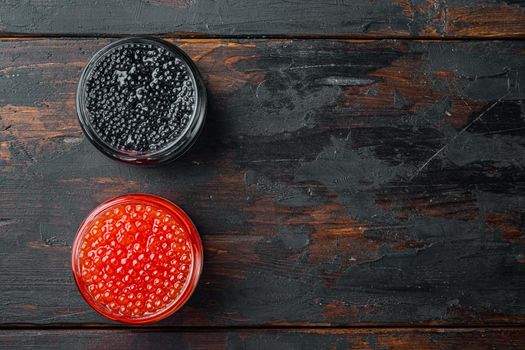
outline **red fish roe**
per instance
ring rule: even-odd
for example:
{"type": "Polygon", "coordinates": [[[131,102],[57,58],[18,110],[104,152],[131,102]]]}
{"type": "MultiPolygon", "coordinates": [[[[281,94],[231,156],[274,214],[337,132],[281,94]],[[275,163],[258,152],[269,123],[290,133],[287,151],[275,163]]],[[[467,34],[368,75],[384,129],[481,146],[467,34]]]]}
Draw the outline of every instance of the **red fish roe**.
{"type": "Polygon", "coordinates": [[[168,316],[182,306],[192,293],[197,283],[202,266],[202,246],[199,235],[189,217],[177,206],[159,197],[148,195],[128,195],[115,198],[100,205],[88,216],[79,229],[73,248],[72,264],[76,281],[82,295],[93,308],[106,317],[128,323],[143,323],[155,321],[168,316]]]}

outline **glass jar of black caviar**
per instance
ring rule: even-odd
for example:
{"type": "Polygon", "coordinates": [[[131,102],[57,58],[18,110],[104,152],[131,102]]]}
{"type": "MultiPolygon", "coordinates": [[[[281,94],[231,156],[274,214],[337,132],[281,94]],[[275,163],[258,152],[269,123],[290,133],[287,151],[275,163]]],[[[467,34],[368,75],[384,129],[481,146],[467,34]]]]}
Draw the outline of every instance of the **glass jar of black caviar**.
{"type": "Polygon", "coordinates": [[[90,141],[107,156],[127,163],[143,165],[152,165],[169,162],[179,157],[190,148],[198,136],[204,124],[207,102],[206,91],[202,80],[193,62],[182,50],[171,44],[162,40],[147,38],[129,38],[114,42],[97,52],[86,66],[81,76],[77,92],[77,112],[82,128],[90,141]]]}

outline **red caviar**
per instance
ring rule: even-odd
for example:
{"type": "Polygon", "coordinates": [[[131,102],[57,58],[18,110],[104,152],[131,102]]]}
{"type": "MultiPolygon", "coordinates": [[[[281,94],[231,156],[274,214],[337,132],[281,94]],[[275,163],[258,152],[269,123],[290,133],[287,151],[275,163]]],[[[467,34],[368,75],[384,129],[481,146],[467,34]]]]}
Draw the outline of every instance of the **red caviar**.
{"type": "Polygon", "coordinates": [[[103,203],[93,210],[80,226],[73,246],[72,257],[72,268],[77,285],[84,299],[97,311],[108,318],[128,323],[143,323],[156,321],[168,316],[177,310],[188,300],[196,286],[202,269],[202,245],[198,232],[188,216],[178,207],[169,201],[152,195],[135,194],[117,197],[103,203]]]}

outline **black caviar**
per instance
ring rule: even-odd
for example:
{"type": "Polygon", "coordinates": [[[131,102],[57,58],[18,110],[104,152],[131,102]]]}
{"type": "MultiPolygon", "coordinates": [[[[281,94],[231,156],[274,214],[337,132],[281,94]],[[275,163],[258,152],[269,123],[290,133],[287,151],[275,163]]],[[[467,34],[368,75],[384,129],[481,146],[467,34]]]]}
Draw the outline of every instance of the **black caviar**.
{"type": "Polygon", "coordinates": [[[195,107],[195,87],[187,66],[182,60],[164,47],[151,44],[137,43],[130,43],[115,47],[98,60],[86,80],[86,95],[85,100],[89,121],[94,131],[104,142],[117,149],[129,151],[154,151],[160,149],[174,141],[181,134],[192,117],[195,107]]]}

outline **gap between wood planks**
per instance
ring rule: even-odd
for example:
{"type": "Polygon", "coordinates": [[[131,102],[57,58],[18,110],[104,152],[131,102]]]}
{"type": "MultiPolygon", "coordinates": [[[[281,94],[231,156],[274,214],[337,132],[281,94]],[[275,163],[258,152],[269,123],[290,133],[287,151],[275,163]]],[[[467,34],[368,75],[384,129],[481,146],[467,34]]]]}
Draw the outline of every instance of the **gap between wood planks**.
{"type": "Polygon", "coordinates": [[[201,33],[188,33],[184,32],[166,33],[136,34],[132,33],[120,34],[85,34],[63,33],[59,34],[43,33],[32,33],[28,34],[22,33],[4,32],[0,32],[0,40],[41,39],[94,39],[136,37],[140,37],[149,36],[170,39],[211,39],[234,40],[259,40],[269,39],[292,40],[347,40],[366,41],[389,40],[418,41],[440,41],[444,42],[473,41],[518,41],[525,40],[525,33],[522,35],[498,36],[500,35],[488,36],[448,36],[444,37],[436,36],[413,36],[400,34],[398,35],[368,35],[355,34],[347,35],[343,34],[337,35],[312,35],[292,34],[274,35],[276,34],[238,35],[212,35],[201,33]]]}
{"type": "Polygon", "coordinates": [[[153,326],[147,325],[139,326],[135,325],[117,324],[106,325],[100,324],[44,324],[40,325],[30,324],[0,324],[0,331],[19,330],[36,331],[57,330],[55,331],[84,330],[132,330],[152,332],[223,332],[234,331],[239,332],[243,331],[247,332],[254,331],[279,331],[316,332],[359,331],[401,331],[414,330],[432,332],[443,330],[449,332],[492,330],[493,331],[501,330],[510,331],[514,330],[525,331],[525,324],[499,325],[495,324],[471,325],[459,325],[455,324],[433,325],[389,324],[383,325],[377,324],[355,325],[317,325],[313,324],[307,325],[262,325],[204,326],[153,326]]]}

